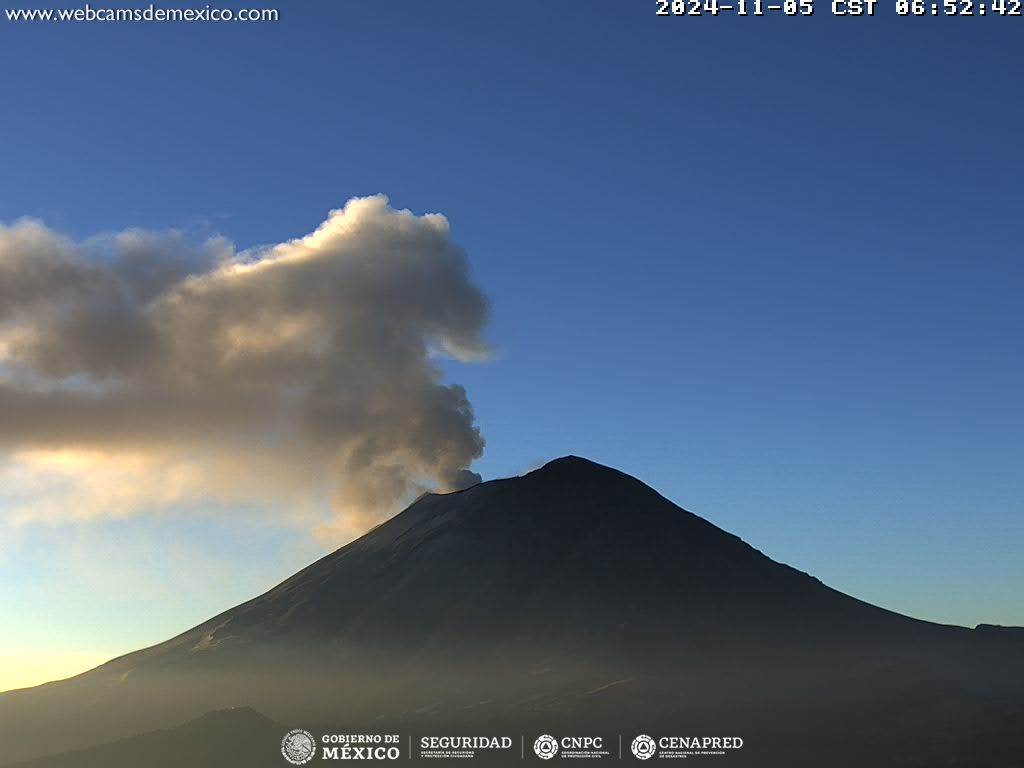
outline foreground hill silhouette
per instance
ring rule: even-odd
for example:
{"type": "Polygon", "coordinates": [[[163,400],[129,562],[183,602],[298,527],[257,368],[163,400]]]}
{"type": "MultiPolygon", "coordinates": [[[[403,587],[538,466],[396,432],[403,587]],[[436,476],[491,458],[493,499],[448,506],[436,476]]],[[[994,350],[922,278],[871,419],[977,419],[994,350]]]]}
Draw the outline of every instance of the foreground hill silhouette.
{"type": "Polygon", "coordinates": [[[208,711],[244,703],[285,724],[332,723],[339,732],[470,733],[587,730],[742,736],[745,749],[720,761],[753,765],[1020,765],[1013,734],[1024,733],[1024,643],[1017,632],[991,627],[972,630],[913,620],[845,596],[806,574],[775,562],[732,535],[678,507],[633,477],[576,457],[566,457],[522,477],[483,483],[460,493],[424,496],[395,518],[301,571],[272,590],[160,645],[125,656],[70,680],[0,695],[0,764],[93,745],[182,722],[208,711]]]}
{"type": "Polygon", "coordinates": [[[247,768],[279,768],[283,763],[279,749],[283,727],[249,708],[240,707],[212,712],[176,727],[131,737],[107,744],[36,759],[19,764],[18,768],[118,768],[125,767],[166,768],[243,766],[247,768]]]}

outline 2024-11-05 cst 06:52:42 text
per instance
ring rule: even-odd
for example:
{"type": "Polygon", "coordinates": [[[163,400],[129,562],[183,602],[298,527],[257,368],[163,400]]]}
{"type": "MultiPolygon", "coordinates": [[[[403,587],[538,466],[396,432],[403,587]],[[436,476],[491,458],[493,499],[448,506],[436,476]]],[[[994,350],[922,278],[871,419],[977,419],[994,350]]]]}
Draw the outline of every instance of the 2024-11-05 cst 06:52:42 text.
{"type": "MultiPolygon", "coordinates": [[[[883,9],[894,10],[896,15],[908,17],[947,16],[997,17],[1006,16],[1022,16],[1022,0],[906,0],[835,0],[818,0],[818,5],[826,5],[833,16],[877,16],[883,9]]],[[[812,16],[816,10],[815,0],[709,0],[655,0],[655,12],[657,16],[668,17],[717,16],[723,14],[734,14],[738,16],[763,16],[767,15],[812,16]]]]}

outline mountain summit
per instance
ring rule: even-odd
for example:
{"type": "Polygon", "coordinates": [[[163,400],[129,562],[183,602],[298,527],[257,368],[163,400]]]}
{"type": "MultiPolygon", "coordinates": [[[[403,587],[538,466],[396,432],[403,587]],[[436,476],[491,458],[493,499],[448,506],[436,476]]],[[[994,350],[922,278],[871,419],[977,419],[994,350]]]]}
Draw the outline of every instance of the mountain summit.
{"type": "Polygon", "coordinates": [[[483,483],[458,493],[425,495],[396,517],[303,570],[274,589],[147,653],[145,658],[238,655],[266,647],[329,644],[351,653],[362,651],[471,656],[544,648],[574,654],[632,653],[636,646],[673,653],[686,644],[706,642],[720,648],[754,628],[761,641],[788,642],[795,631],[814,638],[848,641],[866,634],[912,634],[935,629],[843,596],[805,574],[771,560],[737,538],[672,503],[633,477],[572,455],[556,460],[522,477],[483,483]]]}
{"type": "Polygon", "coordinates": [[[0,742],[21,744],[8,759],[33,757],[33,733],[52,748],[76,748],[182,721],[212,709],[247,704],[281,722],[335,722],[389,729],[531,727],[679,728],[682,724],[762,738],[756,765],[821,764],[821,749],[873,727],[880,742],[922,757],[931,754],[921,731],[937,717],[953,721],[943,737],[988,738],[1009,717],[1024,718],[1011,704],[1024,692],[1023,644],[1012,632],[975,631],[914,620],[845,596],[803,572],[773,561],[738,538],[669,501],[632,476],[571,455],[519,477],[486,482],[452,494],[426,494],[398,515],[263,594],[157,646],[121,657],[77,678],[0,696],[0,742]],[[805,755],[777,751],[810,723],[816,723],[815,747],[805,755]],[[994,708],[1003,720],[984,719],[994,708]]]}

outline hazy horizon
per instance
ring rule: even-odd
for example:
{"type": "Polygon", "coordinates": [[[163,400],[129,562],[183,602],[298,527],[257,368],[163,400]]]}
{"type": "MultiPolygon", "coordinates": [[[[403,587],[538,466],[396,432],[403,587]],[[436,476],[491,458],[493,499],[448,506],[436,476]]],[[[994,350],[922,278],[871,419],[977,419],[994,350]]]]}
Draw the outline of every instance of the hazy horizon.
{"type": "Polygon", "coordinates": [[[812,18],[657,18],[652,5],[428,4],[404,0],[385,6],[286,0],[279,22],[244,24],[51,24],[6,22],[0,61],[11,74],[0,161],[0,405],[0,690],[45,682],[164,640],[264,591],[397,511],[425,488],[459,489],[477,480],[517,475],[554,457],[574,453],[620,469],[767,554],[849,595],[896,612],[938,623],[1024,625],[1024,471],[1024,382],[1020,172],[1019,25],[1009,18],[833,18],[824,3],[812,18]]]}
{"type": "MultiPolygon", "coordinates": [[[[294,573],[289,572],[275,578],[269,583],[237,598],[233,602],[216,607],[211,606],[205,614],[194,613],[188,624],[165,630],[161,635],[154,635],[133,645],[127,644],[114,653],[97,653],[49,654],[44,651],[33,658],[23,653],[11,655],[1,669],[9,670],[6,678],[0,679],[0,687],[7,680],[15,681],[6,687],[1,687],[0,692],[68,678],[97,667],[120,656],[152,646],[190,629],[222,611],[233,607],[269,590],[294,573]],[[53,669],[61,670],[54,674],[53,669]]],[[[910,614],[905,614],[914,618],[935,621],[929,617],[910,614]]],[[[970,628],[974,626],[952,622],[937,622],[970,628]]],[[[296,571],[310,564],[312,559],[295,567],[296,571]]],[[[532,467],[516,475],[509,475],[505,477],[520,476],[536,468],[532,467]]],[[[841,592],[845,592],[841,585],[827,584],[841,592]]],[[[883,609],[898,610],[883,604],[876,604],[883,609]]],[[[756,542],[749,542],[755,549],[759,548],[756,542]]],[[[260,563],[254,563],[255,569],[259,570],[260,563]]],[[[489,480],[502,478],[485,478],[484,483],[489,480]]],[[[772,553],[764,552],[771,558],[772,553]]]]}

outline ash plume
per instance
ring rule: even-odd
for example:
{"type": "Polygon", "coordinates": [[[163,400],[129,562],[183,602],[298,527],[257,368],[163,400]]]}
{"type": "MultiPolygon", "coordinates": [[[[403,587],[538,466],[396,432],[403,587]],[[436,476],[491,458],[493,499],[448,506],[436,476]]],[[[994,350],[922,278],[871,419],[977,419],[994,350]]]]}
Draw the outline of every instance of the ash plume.
{"type": "Polygon", "coordinates": [[[488,356],[482,332],[489,315],[487,298],[472,281],[464,251],[450,239],[447,219],[437,213],[420,216],[390,207],[385,196],[352,199],[307,237],[243,252],[221,237],[194,244],[177,232],[130,231],[75,242],[30,219],[0,229],[0,448],[7,473],[19,471],[17,521],[130,514],[144,507],[207,499],[307,501],[329,496],[336,514],[322,529],[330,536],[351,536],[391,513],[397,504],[425,488],[455,490],[480,480],[469,468],[485,446],[464,388],[443,382],[435,357],[475,362],[488,356]],[[58,485],[68,492],[58,499],[51,490],[58,485]]]}

